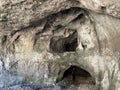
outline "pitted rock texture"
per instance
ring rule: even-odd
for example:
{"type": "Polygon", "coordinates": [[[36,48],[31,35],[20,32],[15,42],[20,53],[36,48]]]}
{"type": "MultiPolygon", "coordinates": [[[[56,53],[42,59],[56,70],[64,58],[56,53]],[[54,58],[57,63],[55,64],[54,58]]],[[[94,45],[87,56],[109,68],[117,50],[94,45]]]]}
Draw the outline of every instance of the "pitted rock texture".
{"type": "MultiPolygon", "coordinates": [[[[55,84],[61,87],[61,82],[67,83],[67,81],[64,81],[64,74],[71,66],[75,66],[84,70],[90,74],[90,78],[94,79],[94,84],[92,89],[99,90],[119,90],[120,86],[120,42],[119,44],[120,38],[120,0],[1,0],[0,3],[0,57],[1,55],[0,62],[0,74],[4,76],[4,72],[9,72],[10,76],[19,76],[23,78],[21,80],[17,79],[17,81],[11,84],[7,78],[6,83],[1,87],[9,86],[19,84],[16,82],[22,83],[41,84],[39,83],[46,84],[55,84]]],[[[75,70],[70,71],[70,73],[73,77],[77,75],[75,70]]],[[[70,87],[74,87],[73,82],[70,87]]]]}

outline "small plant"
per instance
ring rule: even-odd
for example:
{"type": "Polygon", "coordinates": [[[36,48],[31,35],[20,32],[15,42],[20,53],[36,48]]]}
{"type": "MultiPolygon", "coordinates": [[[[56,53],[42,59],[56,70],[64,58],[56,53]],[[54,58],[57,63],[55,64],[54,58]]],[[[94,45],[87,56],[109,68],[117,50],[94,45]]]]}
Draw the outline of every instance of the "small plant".
{"type": "Polygon", "coordinates": [[[33,0],[33,2],[35,2],[39,3],[39,0],[33,0]]]}
{"type": "Polygon", "coordinates": [[[33,0],[33,2],[40,3],[40,4],[48,0],[33,0]]]}

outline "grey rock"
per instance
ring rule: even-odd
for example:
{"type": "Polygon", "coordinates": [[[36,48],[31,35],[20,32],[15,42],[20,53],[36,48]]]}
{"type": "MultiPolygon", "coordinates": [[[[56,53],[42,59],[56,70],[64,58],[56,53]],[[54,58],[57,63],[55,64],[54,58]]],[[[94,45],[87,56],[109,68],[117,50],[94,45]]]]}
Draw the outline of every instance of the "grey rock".
{"type": "MultiPolygon", "coordinates": [[[[5,86],[4,82],[5,80],[8,86],[15,85],[24,82],[32,84],[46,84],[50,85],[56,83],[59,85],[60,82],[68,83],[64,81],[64,77],[69,78],[69,73],[73,77],[78,74],[76,71],[69,71],[69,67],[74,66],[78,67],[89,73],[92,79],[94,79],[94,85],[95,89],[100,90],[120,90],[120,66],[119,62],[120,58],[120,18],[120,0],[2,0],[0,2],[0,71],[1,87],[5,86]],[[69,72],[68,76],[64,74],[68,71],[69,72]]],[[[74,88],[73,82],[69,82],[72,86],[67,88],[74,88]]],[[[79,90],[79,85],[78,87],[75,85],[77,89],[79,90]]],[[[82,80],[81,78],[77,81],[82,80]]],[[[84,79],[83,81],[88,81],[84,79]]]]}

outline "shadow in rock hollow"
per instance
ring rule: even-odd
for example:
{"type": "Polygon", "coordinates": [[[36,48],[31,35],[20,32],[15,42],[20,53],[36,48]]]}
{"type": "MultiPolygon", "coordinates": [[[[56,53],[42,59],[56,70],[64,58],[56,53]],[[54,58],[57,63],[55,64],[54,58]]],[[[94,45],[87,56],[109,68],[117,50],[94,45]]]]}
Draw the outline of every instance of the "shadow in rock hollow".
{"type": "Polygon", "coordinates": [[[62,79],[58,81],[58,86],[60,86],[60,90],[93,90],[95,85],[95,80],[90,74],[90,73],[83,69],[77,66],[71,66],[71,67],[67,69],[64,73],[62,78],[60,78],[62,79]]]}

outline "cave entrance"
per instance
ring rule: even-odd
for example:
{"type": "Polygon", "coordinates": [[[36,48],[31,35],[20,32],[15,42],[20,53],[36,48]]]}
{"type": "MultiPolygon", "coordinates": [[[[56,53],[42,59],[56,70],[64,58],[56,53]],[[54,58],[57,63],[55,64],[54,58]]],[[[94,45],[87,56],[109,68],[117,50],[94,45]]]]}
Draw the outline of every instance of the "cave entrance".
{"type": "Polygon", "coordinates": [[[78,45],[77,35],[77,31],[75,31],[67,37],[62,37],[56,36],[58,37],[52,37],[50,41],[50,46],[49,44],[50,48],[50,51],[57,53],[69,52],[73,52],[77,50],[76,49],[78,45]]]}
{"type": "Polygon", "coordinates": [[[68,68],[64,73],[62,79],[62,81],[67,83],[76,85],[85,84],[95,85],[95,81],[93,77],[90,75],[90,73],[83,69],[77,66],[72,66],[68,68]]]}

